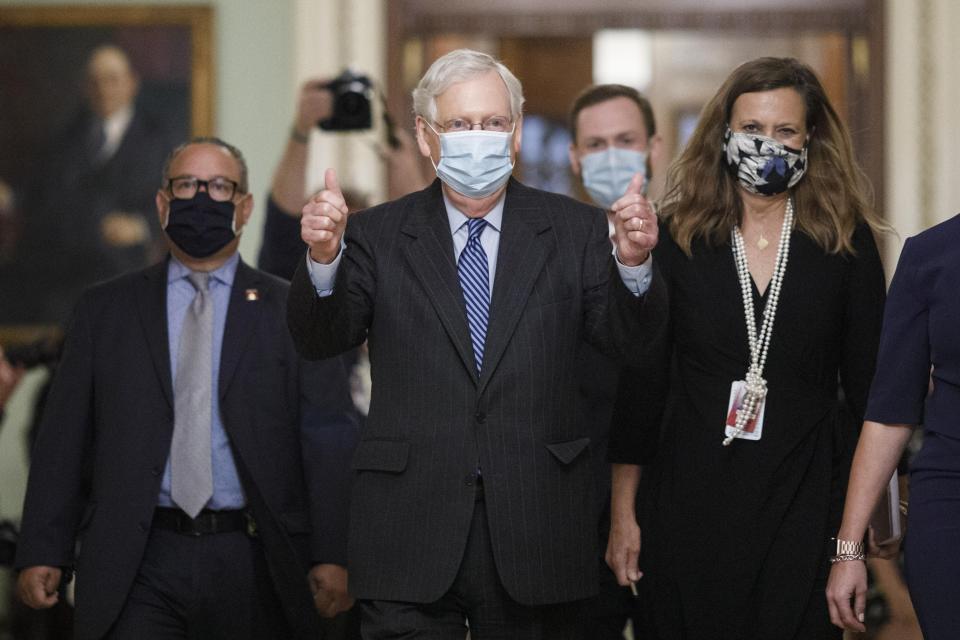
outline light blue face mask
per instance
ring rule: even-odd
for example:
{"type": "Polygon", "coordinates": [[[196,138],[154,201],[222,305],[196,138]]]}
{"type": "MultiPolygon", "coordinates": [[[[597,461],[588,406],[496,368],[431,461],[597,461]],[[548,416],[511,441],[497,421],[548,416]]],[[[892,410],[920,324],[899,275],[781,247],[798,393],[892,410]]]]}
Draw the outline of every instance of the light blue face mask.
{"type": "Polygon", "coordinates": [[[480,199],[491,195],[506,183],[512,172],[514,164],[511,159],[510,148],[513,132],[498,132],[478,130],[438,134],[441,149],[439,164],[434,165],[438,176],[446,185],[464,196],[475,199],[480,199]]]}
{"type": "MultiPolygon", "coordinates": [[[[610,209],[614,203],[625,194],[631,180],[636,173],[640,172],[647,178],[647,154],[641,151],[612,147],[605,150],[588,154],[580,158],[581,172],[584,186],[594,203],[605,209],[610,209]]],[[[643,190],[645,196],[647,184],[645,179],[643,190]]]]}

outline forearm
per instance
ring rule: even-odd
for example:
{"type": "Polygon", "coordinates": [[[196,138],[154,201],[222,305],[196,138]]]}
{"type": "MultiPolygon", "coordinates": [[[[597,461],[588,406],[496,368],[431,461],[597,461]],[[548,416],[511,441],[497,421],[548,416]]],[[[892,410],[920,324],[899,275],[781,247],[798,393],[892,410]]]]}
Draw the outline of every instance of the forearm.
{"type": "Polygon", "coordinates": [[[611,505],[611,522],[626,520],[636,523],[636,497],[642,473],[642,466],[630,464],[612,464],[611,505]]]}
{"type": "Polygon", "coordinates": [[[307,198],[306,189],[306,172],[308,149],[308,144],[294,137],[298,135],[308,135],[309,131],[305,133],[294,130],[288,139],[281,159],[274,173],[271,185],[271,194],[278,207],[290,216],[299,217],[302,208],[307,198]]]}
{"type": "Polygon", "coordinates": [[[853,460],[841,527],[837,535],[841,539],[858,541],[863,539],[870,518],[875,506],[897,465],[912,432],[910,425],[888,425],[868,421],[864,423],[853,460]]]}

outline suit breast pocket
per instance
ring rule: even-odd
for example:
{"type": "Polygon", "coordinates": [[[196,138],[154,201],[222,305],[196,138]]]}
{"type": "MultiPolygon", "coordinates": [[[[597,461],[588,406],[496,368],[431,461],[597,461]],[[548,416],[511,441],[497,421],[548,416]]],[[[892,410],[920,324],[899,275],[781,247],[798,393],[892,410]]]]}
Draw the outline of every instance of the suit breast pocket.
{"type": "Polygon", "coordinates": [[[583,437],[573,440],[560,442],[548,443],[545,445],[548,450],[554,457],[557,461],[563,465],[569,465],[587,451],[591,441],[589,437],[583,437]]]}

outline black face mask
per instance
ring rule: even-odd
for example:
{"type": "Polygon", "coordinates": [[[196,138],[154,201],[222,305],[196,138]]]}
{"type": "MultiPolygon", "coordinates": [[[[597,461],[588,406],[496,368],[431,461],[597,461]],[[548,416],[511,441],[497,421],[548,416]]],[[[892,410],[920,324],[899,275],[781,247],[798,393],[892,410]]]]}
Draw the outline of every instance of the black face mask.
{"type": "Polygon", "coordinates": [[[204,258],[214,254],[225,246],[236,237],[234,229],[235,204],[231,201],[215,201],[204,191],[198,191],[192,199],[171,199],[165,231],[174,243],[189,256],[196,258],[204,258]]]}

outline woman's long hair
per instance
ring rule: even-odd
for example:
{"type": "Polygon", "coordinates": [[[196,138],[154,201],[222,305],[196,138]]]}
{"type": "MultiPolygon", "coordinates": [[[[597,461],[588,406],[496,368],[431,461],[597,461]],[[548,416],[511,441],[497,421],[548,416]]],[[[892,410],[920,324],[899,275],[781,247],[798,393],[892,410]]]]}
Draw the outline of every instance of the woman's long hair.
{"type": "Polygon", "coordinates": [[[703,110],[697,127],[684,151],[668,170],[666,194],[660,209],[669,222],[671,234],[684,252],[690,255],[692,241],[700,235],[709,245],[718,246],[728,240],[732,229],[742,216],[742,205],[736,176],[728,169],[722,149],[723,137],[735,102],[741,94],[789,87],[796,90],[804,101],[809,142],[806,174],[791,191],[794,199],[796,225],[828,253],[852,253],[852,236],[857,224],[865,220],[876,232],[890,229],[871,209],[872,191],[868,180],[854,159],[849,134],[828,99],[819,80],[808,66],[792,58],[763,57],[743,64],[734,70],[703,110]]]}

